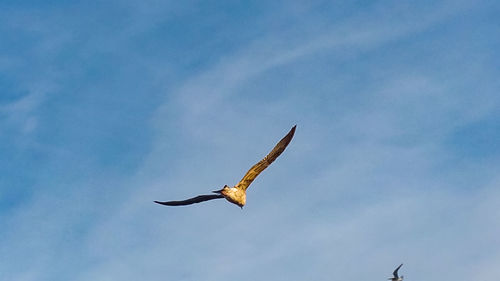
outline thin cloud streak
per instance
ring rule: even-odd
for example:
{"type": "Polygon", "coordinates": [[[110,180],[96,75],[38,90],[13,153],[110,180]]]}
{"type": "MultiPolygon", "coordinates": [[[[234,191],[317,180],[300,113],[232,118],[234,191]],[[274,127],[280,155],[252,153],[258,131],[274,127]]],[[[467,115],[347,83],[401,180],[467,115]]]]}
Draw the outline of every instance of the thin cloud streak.
{"type": "MultiPolygon", "coordinates": [[[[455,95],[461,84],[454,79],[442,84],[436,71],[426,72],[409,67],[378,70],[368,63],[360,63],[355,57],[365,56],[368,61],[382,47],[439,29],[442,18],[453,17],[454,12],[440,10],[415,26],[411,22],[391,31],[388,22],[368,30],[357,19],[311,32],[306,43],[280,36],[275,32],[229,54],[218,54],[218,63],[208,65],[204,71],[187,75],[174,86],[165,86],[165,101],[151,120],[155,130],[150,153],[143,156],[133,172],[113,177],[104,166],[102,174],[88,173],[88,180],[57,182],[63,192],[55,194],[43,187],[51,182],[40,182],[38,195],[7,219],[7,228],[0,233],[3,239],[0,254],[12,257],[0,269],[1,274],[13,280],[129,280],[148,279],[202,280],[345,279],[354,276],[359,279],[385,278],[395,264],[405,261],[405,275],[414,280],[446,277],[450,280],[470,280],[474,272],[480,272],[484,278],[493,278],[496,269],[490,265],[500,260],[494,241],[500,234],[496,228],[499,180],[485,162],[477,162],[475,167],[463,169],[451,163],[452,155],[443,142],[456,128],[492,113],[498,101],[486,91],[469,107],[468,94],[455,95]],[[256,154],[266,154],[269,145],[297,120],[297,135],[282,160],[260,176],[249,190],[251,202],[243,211],[225,204],[214,204],[169,210],[153,204],[152,200],[164,196],[178,197],[237,181],[255,160],[256,154]],[[318,54],[352,64],[371,73],[383,72],[387,77],[378,81],[361,78],[365,88],[355,92],[344,86],[352,81],[343,76],[330,78],[339,84],[330,93],[335,97],[327,100],[319,94],[324,86],[310,83],[287,95],[275,97],[270,86],[267,97],[246,96],[242,90],[259,90],[252,84],[265,82],[265,76],[283,74],[286,70],[298,68],[302,60],[313,65],[318,54]],[[338,93],[360,97],[357,102],[336,99],[338,93]],[[475,174],[481,170],[483,182],[475,182],[475,174]],[[451,272],[440,272],[441,268],[457,268],[451,272]],[[236,244],[220,243],[228,238],[236,244]],[[321,104],[331,106],[322,112],[321,104]]],[[[358,75],[349,68],[327,73],[349,72],[350,77],[358,75]]],[[[92,53],[95,41],[86,46],[92,53]]],[[[445,74],[454,74],[452,64],[445,74]]],[[[318,82],[330,83],[323,76],[318,82]]],[[[473,70],[464,69],[464,77],[473,70]]]]}
{"type": "MultiPolygon", "coordinates": [[[[416,33],[421,32],[446,19],[456,13],[463,11],[466,7],[455,6],[453,10],[443,6],[424,18],[414,22],[406,20],[391,22],[376,23],[375,19],[369,20],[363,19],[364,24],[360,24],[355,21],[350,22],[324,30],[314,31],[320,35],[310,36],[306,42],[281,41],[279,37],[272,36],[260,39],[235,55],[223,58],[219,64],[195,77],[188,79],[175,95],[181,99],[181,103],[191,107],[189,113],[196,115],[208,110],[216,103],[234,91],[236,87],[247,80],[271,69],[291,63],[306,56],[326,50],[332,51],[336,48],[358,48],[365,52],[372,48],[379,47],[385,43],[416,33]],[[277,49],[273,46],[282,46],[277,49]]],[[[171,106],[168,102],[166,106],[171,106]]]]}

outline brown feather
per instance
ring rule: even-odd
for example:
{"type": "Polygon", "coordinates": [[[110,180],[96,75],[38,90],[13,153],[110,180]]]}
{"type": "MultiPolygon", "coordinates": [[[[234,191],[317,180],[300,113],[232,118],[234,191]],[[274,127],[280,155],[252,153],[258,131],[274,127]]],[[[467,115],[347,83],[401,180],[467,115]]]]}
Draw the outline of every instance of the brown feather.
{"type": "Polygon", "coordinates": [[[239,189],[246,190],[256,177],[272,163],[278,158],[288,145],[293,138],[296,127],[296,124],[289,132],[286,136],[281,139],[271,151],[270,153],[266,155],[263,159],[253,166],[250,169],[235,187],[239,189]]]}

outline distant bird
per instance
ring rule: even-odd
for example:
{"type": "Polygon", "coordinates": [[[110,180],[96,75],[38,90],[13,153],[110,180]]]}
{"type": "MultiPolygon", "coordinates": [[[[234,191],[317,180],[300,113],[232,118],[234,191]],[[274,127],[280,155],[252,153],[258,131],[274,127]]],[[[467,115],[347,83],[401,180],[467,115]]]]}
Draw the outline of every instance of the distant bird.
{"type": "Polygon", "coordinates": [[[399,277],[398,272],[398,271],[402,266],[404,264],[400,264],[394,271],[393,273],[393,277],[389,278],[388,279],[388,280],[395,281],[402,281],[404,277],[404,276],[399,277]]]}
{"type": "Polygon", "coordinates": [[[212,191],[217,194],[201,195],[186,200],[178,201],[169,201],[165,202],[153,201],[156,203],[169,206],[177,206],[188,205],[205,201],[224,198],[230,202],[243,208],[246,202],[246,190],[256,177],[274,161],[283,152],[294,136],[296,125],[288,132],[288,134],[279,141],[269,154],[251,168],[240,181],[240,182],[233,187],[230,187],[226,185],[220,190],[212,191]]]}

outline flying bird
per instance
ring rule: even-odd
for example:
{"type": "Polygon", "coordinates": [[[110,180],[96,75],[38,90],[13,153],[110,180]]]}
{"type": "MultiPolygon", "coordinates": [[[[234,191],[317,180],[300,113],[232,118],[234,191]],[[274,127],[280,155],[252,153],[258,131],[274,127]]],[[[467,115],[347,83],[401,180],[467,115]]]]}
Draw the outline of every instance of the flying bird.
{"type": "Polygon", "coordinates": [[[246,190],[256,177],[272,163],[283,152],[294,136],[296,125],[291,129],[286,136],[281,139],[271,151],[270,153],[265,156],[262,160],[250,168],[245,175],[235,186],[231,187],[226,185],[220,190],[212,191],[216,194],[201,195],[188,199],[180,201],[169,201],[165,202],[153,201],[156,203],[169,206],[180,206],[193,204],[215,199],[219,199],[224,198],[230,202],[237,205],[242,208],[246,202],[246,190]]]}
{"type": "Polygon", "coordinates": [[[399,277],[398,272],[398,271],[402,266],[404,264],[400,264],[394,271],[393,273],[393,277],[389,278],[388,279],[388,280],[395,281],[402,281],[404,277],[404,276],[399,277]]]}

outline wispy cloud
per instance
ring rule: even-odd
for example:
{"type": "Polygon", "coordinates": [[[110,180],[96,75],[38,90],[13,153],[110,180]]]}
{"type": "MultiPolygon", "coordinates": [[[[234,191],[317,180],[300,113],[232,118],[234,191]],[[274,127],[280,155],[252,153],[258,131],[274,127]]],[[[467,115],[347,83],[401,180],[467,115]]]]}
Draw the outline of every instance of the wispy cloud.
{"type": "MultiPolygon", "coordinates": [[[[485,6],[450,2],[410,6],[397,2],[345,9],[347,15],[341,21],[321,12],[321,6],[277,5],[281,9],[258,16],[270,27],[252,33],[231,49],[202,48],[182,62],[183,49],[167,39],[172,24],[189,25],[188,18],[205,9],[155,4],[155,8],[116,5],[120,15],[84,9],[88,14],[70,20],[58,9],[47,14],[70,21],[70,27],[59,26],[62,40],[54,47],[36,49],[54,59],[51,68],[57,76],[30,75],[40,82],[23,96],[0,106],[0,112],[24,134],[36,131],[41,121],[57,141],[41,143],[59,147],[65,153],[55,153],[34,168],[24,170],[27,175],[36,174],[33,195],[17,208],[1,215],[5,227],[0,231],[0,255],[10,258],[0,265],[0,277],[14,280],[165,280],[284,280],[381,279],[389,277],[395,265],[404,262],[404,274],[408,280],[469,280],[479,272],[483,278],[493,278],[500,257],[496,248],[499,194],[495,189],[500,183],[494,169],[497,158],[457,163],[456,158],[466,151],[449,148],[459,129],[497,117],[499,98],[490,40],[472,42],[477,33],[475,19],[485,12],[485,6]],[[222,201],[181,208],[165,208],[153,204],[151,200],[184,198],[235,182],[296,122],[298,131],[288,150],[252,184],[244,211],[222,201]],[[49,102],[59,118],[39,109],[49,102]],[[120,141],[125,137],[144,149],[120,141]],[[141,106],[135,107],[124,101],[131,100],[141,106]],[[194,63],[205,55],[211,59],[194,63]],[[72,59],[59,59],[70,52],[72,59]]],[[[194,42],[210,41],[238,19],[236,13],[214,21],[214,34],[190,34],[194,42]]],[[[2,71],[19,62],[4,55],[2,71]]],[[[52,34],[43,32],[41,43],[50,41],[52,34]]],[[[25,75],[15,81],[28,81],[25,75]]]]}

